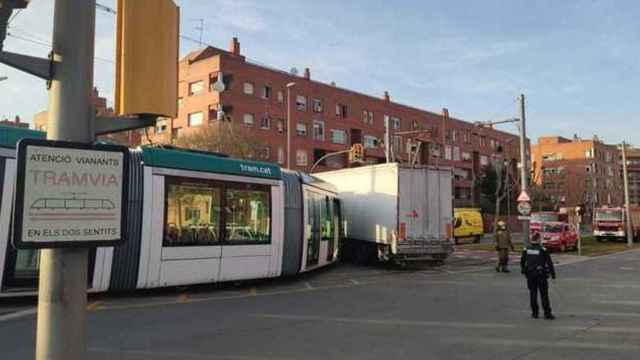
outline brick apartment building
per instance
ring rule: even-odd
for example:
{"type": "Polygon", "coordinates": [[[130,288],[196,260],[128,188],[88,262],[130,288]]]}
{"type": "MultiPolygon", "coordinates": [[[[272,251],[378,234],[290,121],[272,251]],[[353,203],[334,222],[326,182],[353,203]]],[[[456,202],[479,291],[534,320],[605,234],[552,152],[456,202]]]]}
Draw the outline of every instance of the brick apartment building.
{"type": "MultiPolygon", "coordinates": [[[[138,146],[141,142],[141,132],[134,130],[132,131],[126,131],[118,133],[100,136],[99,140],[109,141],[124,145],[133,146],[138,146]]],[[[105,97],[101,97],[98,89],[94,87],[90,98],[91,104],[95,107],[96,115],[99,116],[109,116],[114,115],[113,109],[107,107],[107,100],[105,97]]],[[[34,129],[42,131],[46,131],[48,119],[48,113],[46,110],[35,114],[33,121],[34,129]]]]}
{"type": "Polygon", "coordinates": [[[627,148],[626,156],[628,166],[627,166],[629,182],[629,187],[630,203],[634,205],[640,205],[640,148],[627,148]]]}
{"type": "Polygon", "coordinates": [[[622,180],[620,176],[621,163],[620,158],[620,152],[616,146],[604,144],[596,138],[589,140],[581,139],[576,136],[572,139],[554,136],[539,138],[537,144],[531,146],[532,160],[534,171],[533,181],[541,188],[543,193],[547,196],[552,206],[557,207],[567,206],[574,207],[580,204],[585,204],[588,211],[594,206],[601,206],[605,205],[618,206],[623,204],[624,195],[622,180]]]}
{"type": "MultiPolygon", "coordinates": [[[[180,136],[210,126],[217,126],[221,121],[231,121],[253,138],[261,140],[263,149],[256,157],[260,160],[273,162],[296,170],[309,171],[313,164],[325,154],[347,149],[353,144],[362,143],[366,150],[366,163],[385,162],[385,151],[381,144],[385,136],[385,121],[389,122],[393,159],[406,163],[411,155],[418,164],[453,166],[455,173],[455,190],[456,206],[477,206],[478,192],[474,188],[474,181],[479,175],[482,167],[496,159],[496,149],[503,148],[504,161],[509,161],[514,172],[519,158],[518,136],[500,131],[478,127],[471,123],[450,117],[447,108],[438,113],[427,111],[393,102],[388,92],[379,98],[314,80],[308,67],[302,74],[281,71],[253,63],[241,54],[239,41],[234,37],[229,51],[211,47],[192,52],[179,62],[179,113],[177,118],[159,121],[150,138],[155,142],[171,142],[180,136]],[[287,164],[287,104],[291,113],[291,164],[287,164]],[[289,93],[291,102],[286,101],[289,93]]],[[[315,171],[343,168],[350,166],[347,155],[328,158],[319,165],[315,171]]]]}

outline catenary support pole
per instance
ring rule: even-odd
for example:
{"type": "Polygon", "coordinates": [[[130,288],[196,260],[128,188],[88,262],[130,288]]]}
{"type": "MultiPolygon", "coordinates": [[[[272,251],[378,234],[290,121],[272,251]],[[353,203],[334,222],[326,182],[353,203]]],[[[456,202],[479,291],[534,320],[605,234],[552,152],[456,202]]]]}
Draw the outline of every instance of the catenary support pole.
{"type": "MultiPolygon", "coordinates": [[[[51,140],[65,140],[88,143],[93,141],[90,108],[90,96],[93,84],[94,39],[95,33],[95,0],[56,0],[54,9],[53,54],[56,65],[49,95],[47,138],[51,140]]],[[[88,256],[88,248],[70,248],[68,249],[46,249],[41,252],[38,300],[38,310],[36,344],[36,360],[75,360],[86,359],[86,319],[88,256]]]]}
{"type": "MultiPolygon", "coordinates": [[[[528,191],[529,173],[526,146],[526,129],[525,106],[525,97],[522,93],[519,98],[520,124],[520,144],[521,166],[521,191],[525,192],[528,191]]],[[[529,220],[523,220],[523,242],[526,247],[529,243],[529,220]]]]}
{"type": "Polygon", "coordinates": [[[625,205],[626,226],[627,240],[627,244],[630,248],[633,244],[633,224],[631,223],[630,210],[630,202],[628,176],[627,162],[626,155],[626,142],[622,141],[622,152],[623,174],[624,187],[625,205]]]}

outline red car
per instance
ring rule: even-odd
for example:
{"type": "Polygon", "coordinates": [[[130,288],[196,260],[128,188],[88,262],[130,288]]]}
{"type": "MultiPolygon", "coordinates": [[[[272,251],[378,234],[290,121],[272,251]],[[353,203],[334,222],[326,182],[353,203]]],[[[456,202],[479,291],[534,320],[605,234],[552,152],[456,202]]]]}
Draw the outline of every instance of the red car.
{"type": "Polygon", "coordinates": [[[573,225],[561,222],[545,222],[542,227],[541,236],[542,244],[544,247],[553,251],[559,251],[563,252],[569,249],[577,249],[577,234],[573,225]]]}

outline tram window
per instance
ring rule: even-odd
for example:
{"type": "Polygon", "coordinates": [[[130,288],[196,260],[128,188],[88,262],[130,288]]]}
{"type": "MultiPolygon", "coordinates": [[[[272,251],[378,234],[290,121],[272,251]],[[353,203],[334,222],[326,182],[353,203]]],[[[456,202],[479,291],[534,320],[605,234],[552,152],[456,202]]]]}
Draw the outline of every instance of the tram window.
{"type": "Polygon", "coordinates": [[[219,242],[220,237],[220,229],[221,219],[220,215],[221,203],[221,190],[219,186],[206,182],[167,178],[167,191],[165,201],[165,218],[163,246],[197,246],[208,245],[219,242]]]}
{"type": "Polygon", "coordinates": [[[85,208],[88,209],[101,209],[102,207],[102,200],[94,199],[86,199],[85,202],[85,208]]]}
{"type": "Polygon", "coordinates": [[[46,199],[46,204],[45,208],[50,209],[62,209],[66,208],[65,203],[65,199],[46,199]]]}
{"type": "Polygon", "coordinates": [[[327,196],[318,199],[320,204],[321,228],[322,240],[330,240],[333,236],[333,214],[332,204],[327,196]]]}
{"type": "Polygon", "coordinates": [[[69,209],[83,209],[84,207],[84,200],[80,199],[67,199],[66,202],[66,207],[69,209]]]}
{"type": "Polygon", "coordinates": [[[40,252],[36,249],[21,249],[17,251],[14,277],[17,279],[27,279],[36,277],[38,275],[39,267],[39,258],[40,252]]]}
{"type": "Polygon", "coordinates": [[[266,243],[270,242],[271,235],[270,200],[270,191],[266,186],[246,185],[232,185],[226,189],[226,211],[225,215],[226,227],[226,240],[232,244],[245,242],[254,243],[266,243]]]}

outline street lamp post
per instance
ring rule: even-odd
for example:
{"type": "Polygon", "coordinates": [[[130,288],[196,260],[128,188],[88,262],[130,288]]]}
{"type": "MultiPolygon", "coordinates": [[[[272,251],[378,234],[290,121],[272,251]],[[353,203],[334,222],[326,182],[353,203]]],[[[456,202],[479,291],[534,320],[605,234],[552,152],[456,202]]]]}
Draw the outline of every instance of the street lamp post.
{"type": "Polygon", "coordinates": [[[633,228],[631,223],[630,210],[630,203],[628,175],[626,153],[626,149],[627,147],[626,142],[623,141],[621,147],[623,167],[624,194],[625,198],[625,212],[626,220],[627,244],[630,248],[633,244],[633,228]]]}
{"type": "Polygon", "coordinates": [[[286,149],[287,155],[286,168],[291,170],[291,100],[291,90],[296,84],[295,82],[291,82],[286,85],[287,91],[287,142],[286,149]]]}

